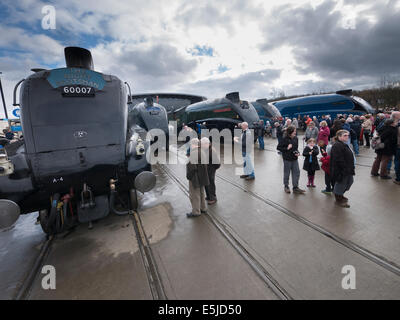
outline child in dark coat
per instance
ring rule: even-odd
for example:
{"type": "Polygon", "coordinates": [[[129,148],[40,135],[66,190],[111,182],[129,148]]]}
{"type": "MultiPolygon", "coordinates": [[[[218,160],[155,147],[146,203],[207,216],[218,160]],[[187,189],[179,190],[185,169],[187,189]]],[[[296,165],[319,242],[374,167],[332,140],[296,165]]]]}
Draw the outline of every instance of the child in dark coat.
{"type": "Polygon", "coordinates": [[[318,147],[315,144],[315,138],[311,138],[307,140],[307,146],[304,148],[303,153],[304,158],[305,156],[303,167],[303,169],[307,171],[308,175],[308,182],[307,187],[315,187],[314,182],[315,172],[316,170],[320,170],[320,165],[319,167],[317,156],[319,153],[318,147]]]}
{"type": "Polygon", "coordinates": [[[330,156],[325,152],[323,152],[323,156],[320,160],[322,164],[321,167],[322,169],[325,173],[325,181],[326,187],[324,190],[320,191],[325,194],[331,194],[333,190],[334,184],[334,182],[331,176],[330,175],[330,156]]]}

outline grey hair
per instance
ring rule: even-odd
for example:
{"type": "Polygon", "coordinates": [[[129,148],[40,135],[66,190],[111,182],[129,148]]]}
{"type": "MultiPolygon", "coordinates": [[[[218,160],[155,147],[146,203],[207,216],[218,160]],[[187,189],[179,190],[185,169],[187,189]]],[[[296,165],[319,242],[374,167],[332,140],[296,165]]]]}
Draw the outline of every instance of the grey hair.
{"type": "Polygon", "coordinates": [[[208,137],[202,137],[200,141],[201,144],[207,144],[205,143],[210,144],[210,141],[208,137]]]}

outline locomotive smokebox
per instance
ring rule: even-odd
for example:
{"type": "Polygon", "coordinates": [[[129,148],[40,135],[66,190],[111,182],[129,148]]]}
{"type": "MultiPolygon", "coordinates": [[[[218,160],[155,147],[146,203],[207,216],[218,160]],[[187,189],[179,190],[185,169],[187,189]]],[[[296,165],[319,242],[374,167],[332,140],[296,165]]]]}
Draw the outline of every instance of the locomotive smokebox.
{"type": "Polygon", "coordinates": [[[86,49],[78,47],[66,47],[64,50],[66,65],[69,68],[82,68],[92,70],[94,70],[93,60],[90,51],[86,49]]]}

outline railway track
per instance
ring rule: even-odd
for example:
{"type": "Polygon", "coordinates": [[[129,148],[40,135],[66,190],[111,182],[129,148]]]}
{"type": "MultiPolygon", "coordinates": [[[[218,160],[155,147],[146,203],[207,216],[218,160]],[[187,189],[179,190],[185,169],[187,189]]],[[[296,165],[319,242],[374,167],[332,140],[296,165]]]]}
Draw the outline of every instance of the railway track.
{"type": "Polygon", "coordinates": [[[130,214],[132,218],[132,222],[138,243],[140,252],[146,273],[151,293],[154,300],[167,300],[167,298],[154,256],[151,249],[150,244],[145,232],[141,221],[140,216],[136,210],[130,210],[130,214]]]}
{"type": "Polygon", "coordinates": [[[14,300],[28,300],[33,285],[36,279],[41,272],[42,267],[50,251],[55,238],[51,236],[46,239],[46,240],[42,245],[41,249],[39,253],[34,262],[33,266],[23,281],[16,294],[14,300]]]}
{"type": "MultiPolygon", "coordinates": [[[[254,198],[259,199],[267,205],[276,209],[280,212],[315,230],[321,234],[329,238],[373,262],[379,265],[389,271],[399,276],[400,276],[400,266],[393,262],[371,251],[348,240],[344,239],[324,228],[314,223],[294,212],[274,201],[256,192],[249,190],[232,180],[220,174],[216,174],[216,177],[225,182],[241,190],[254,198]]],[[[266,148],[267,151],[276,152],[276,150],[266,148]]],[[[363,165],[359,164],[361,166],[370,167],[372,166],[363,165]]]]}
{"type": "MultiPolygon", "coordinates": [[[[280,300],[293,300],[293,298],[287,291],[262,265],[261,260],[254,251],[241,240],[223,219],[214,217],[216,216],[207,212],[205,215],[209,221],[223,236],[233,247],[239,254],[250,266],[253,270],[261,279],[274,293],[280,300]]],[[[189,191],[185,184],[181,182],[179,178],[167,167],[164,165],[159,165],[162,171],[175,182],[180,189],[189,197],[189,191]]]]}
{"type": "MultiPolygon", "coordinates": [[[[154,300],[167,300],[167,299],[157,265],[152,252],[149,241],[144,230],[140,216],[137,210],[133,210],[130,208],[128,213],[131,218],[140,253],[143,263],[151,294],[154,300]]],[[[36,258],[32,267],[14,296],[14,300],[25,300],[29,299],[31,291],[35,282],[41,274],[42,267],[46,264],[46,260],[56,239],[60,238],[64,238],[70,234],[73,230],[70,230],[65,233],[52,236],[49,236],[43,243],[39,253],[36,258]]]]}
{"type": "Polygon", "coordinates": [[[224,176],[220,174],[216,174],[216,177],[237,188],[241,190],[254,198],[259,199],[267,205],[272,207],[276,209],[280,212],[315,230],[320,233],[329,238],[351,250],[363,256],[373,262],[381,266],[387,270],[399,276],[400,276],[400,266],[356,244],[340,237],[320,226],[310,221],[290,210],[284,207],[278,203],[255,192],[247,189],[239,184],[224,176]]]}

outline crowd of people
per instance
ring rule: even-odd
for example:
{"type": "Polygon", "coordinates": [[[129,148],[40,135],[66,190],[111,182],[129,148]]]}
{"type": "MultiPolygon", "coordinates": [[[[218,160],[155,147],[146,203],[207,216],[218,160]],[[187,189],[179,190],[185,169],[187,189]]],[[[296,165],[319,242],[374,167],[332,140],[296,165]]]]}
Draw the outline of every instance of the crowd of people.
{"type": "Polygon", "coordinates": [[[292,175],[293,193],[306,193],[298,185],[300,173],[298,161],[300,154],[304,156],[303,170],[307,171],[308,179],[307,187],[315,187],[314,180],[315,172],[321,168],[325,173],[325,188],[321,191],[326,194],[334,193],[337,203],[343,207],[349,207],[348,200],[343,194],[350,189],[353,183],[356,158],[359,154],[359,148],[365,144],[365,148],[374,148],[376,155],[371,171],[371,176],[386,180],[391,179],[390,173],[393,162],[394,164],[395,176],[394,183],[400,186],[400,112],[395,111],[388,113],[379,113],[375,116],[369,114],[361,116],[340,114],[332,121],[329,115],[323,115],[320,120],[306,116],[293,119],[274,119],[272,124],[266,123],[274,129],[270,136],[278,138],[277,149],[282,156],[284,165],[283,181],[285,193],[290,193],[289,182],[289,176],[292,175]],[[298,128],[304,128],[304,140],[306,144],[301,154],[298,150],[298,140],[295,133],[298,128]],[[322,155],[318,162],[318,154],[322,155]],[[319,161],[322,165],[320,168],[319,161]]]}
{"type": "Polygon", "coordinates": [[[2,130],[3,135],[0,134],[0,137],[6,139],[10,141],[14,139],[15,136],[11,129],[8,127],[2,130]]]}
{"type": "MultiPolygon", "coordinates": [[[[325,176],[325,187],[321,192],[328,195],[334,194],[336,203],[340,206],[346,208],[350,207],[348,200],[344,195],[351,187],[354,181],[356,158],[359,154],[360,147],[373,148],[376,154],[371,171],[371,177],[379,177],[384,180],[393,179],[390,175],[391,169],[394,163],[395,178],[394,183],[400,186],[400,112],[395,110],[390,112],[380,112],[375,115],[368,114],[364,115],[339,114],[333,119],[328,115],[322,115],[321,118],[305,116],[291,119],[287,118],[276,118],[266,122],[254,123],[254,133],[260,149],[264,150],[264,137],[269,136],[278,140],[277,149],[283,160],[283,177],[284,191],[290,194],[289,181],[291,175],[293,193],[302,194],[307,192],[299,187],[300,171],[299,158],[304,157],[303,168],[307,173],[308,179],[307,188],[315,188],[315,172],[322,169],[325,176]],[[303,147],[299,152],[299,140],[297,134],[298,129],[304,130],[303,147]]],[[[191,148],[193,152],[187,153],[190,158],[187,168],[187,179],[189,180],[192,211],[187,217],[197,216],[206,211],[205,200],[212,205],[217,201],[215,189],[215,172],[219,167],[219,157],[213,150],[208,138],[196,139],[191,140],[191,148]],[[209,165],[198,161],[202,150],[208,150],[209,156],[215,157],[209,165]],[[207,198],[203,197],[206,191],[207,198]]],[[[255,179],[255,171],[250,152],[247,147],[253,138],[247,123],[243,122],[240,126],[242,130],[241,138],[235,136],[235,142],[241,144],[244,164],[244,174],[239,177],[250,181],[255,179]]]]}

